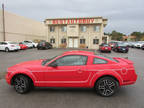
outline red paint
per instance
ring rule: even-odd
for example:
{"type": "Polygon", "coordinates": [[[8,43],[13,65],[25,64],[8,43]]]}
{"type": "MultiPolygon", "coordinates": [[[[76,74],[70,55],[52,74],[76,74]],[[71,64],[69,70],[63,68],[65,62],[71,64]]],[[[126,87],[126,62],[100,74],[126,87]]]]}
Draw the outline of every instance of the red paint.
{"type": "Polygon", "coordinates": [[[59,56],[45,65],[41,65],[42,61],[43,60],[38,60],[25,62],[21,63],[18,64],[8,68],[8,71],[6,75],[6,80],[8,84],[11,84],[11,80],[15,75],[20,74],[24,74],[30,77],[32,80],[35,86],[42,87],[87,87],[91,88],[94,87],[95,82],[101,77],[107,75],[109,75],[115,77],[119,82],[120,86],[125,85],[133,84],[136,82],[137,78],[133,64],[131,61],[123,58],[114,58],[119,62],[111,61],[110,59],[104,58],[96,55],[95,56],[93,52],[81,51],[68,51],[59,56]],[[61,66],[53,67],[47,66],[51,63],[57,59],[69,55],[84,55],[88,57],[88,59],[86,65],[78,66],[61,66]],[[93,64],[93,60],[94,58],[98,58],[103,59],[107,61],[107,64],[93,64]]]}
{"type": "Polygon", "coordinates": [[[111,51],[111,47],[109,46],[100,46],[99,50],[102,51],[111,51]]]}
{"type": "Polygon", "coordinates": [[[52,20],[52,24],[87,24],[94,23],[94,20],[96,19],[92,19],[83,18],[79,19],[66,19],[68,20],[64,19],[65,20],[61,19],[56,19],[52,20]]]}
{"type": "Polygon", "coordinates": [[[23,50],[29,48],[27,46],[23,44],[19,44],[21,50],[22,49],[23,50]]]}

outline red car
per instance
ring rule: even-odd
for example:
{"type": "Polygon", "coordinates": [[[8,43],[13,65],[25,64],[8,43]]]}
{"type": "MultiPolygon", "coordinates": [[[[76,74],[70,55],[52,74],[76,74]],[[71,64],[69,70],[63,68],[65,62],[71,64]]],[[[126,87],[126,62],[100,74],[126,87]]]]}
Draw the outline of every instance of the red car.
{"type": "Polygon", "coordinates": [[[23,50],[27,49],[28,48],[25,44],[19,43],[20,49],[23,50]]]}
{"type": "Polygon", "coordinates": [[[104,43],[99,46],[99,50],[102,52],[110,52],[111,54],[111,47],[107,44],[104,43]]]}
{"type": "Polygon", "coordinates": [[[38,87],[80,87],[95,88],[95,89],[99,95],[104,96],[109,96],[113,95],[120,86],[133,84],[136,82],[137,78],[133,64],[131,61],[123,58],[113,58],[105,57],[100,55],[96,55],[92,52],[82,51],[67,51],[69,52],[64,52],[62,55],[54,57],[50,59],[41,60],[29,61],[21,63],[18,64],[8,68],[6,76],[6,80],[8,84],[13,85],[16,91],[17,92],[22,94],[28,92],[33,86],[38,87]]]}

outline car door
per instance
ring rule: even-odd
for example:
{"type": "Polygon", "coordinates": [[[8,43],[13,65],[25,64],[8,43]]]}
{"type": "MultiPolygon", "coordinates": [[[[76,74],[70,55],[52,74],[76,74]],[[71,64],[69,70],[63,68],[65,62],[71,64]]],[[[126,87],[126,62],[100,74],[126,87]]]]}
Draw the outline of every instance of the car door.
{"type": "Polygon", "coordinates": [[[53,86],[81,86],[86,83],[88,82],[89,75],[90,75],[88,71],[87,70],[87,62],[88,58],[87,56],[79,55],[66,55],[68,56],[64,56],[60,58],[49,64],[50,65],[46,68],[47,72],[46,70],[44,77],[45,77],[45,80],[50,87],[50,85],[53,86]]]}

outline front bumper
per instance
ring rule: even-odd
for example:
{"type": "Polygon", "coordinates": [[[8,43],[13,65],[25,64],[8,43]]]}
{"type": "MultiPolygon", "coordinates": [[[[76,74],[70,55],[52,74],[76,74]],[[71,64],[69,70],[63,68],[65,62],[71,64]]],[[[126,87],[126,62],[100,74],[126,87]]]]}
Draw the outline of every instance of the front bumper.
{"type": "Polygon", "coordinates": [[[7,73],[5,77],[6,81],[9,85],[11,85],[11,81],[9,77],[10,75],[7,73]]]}

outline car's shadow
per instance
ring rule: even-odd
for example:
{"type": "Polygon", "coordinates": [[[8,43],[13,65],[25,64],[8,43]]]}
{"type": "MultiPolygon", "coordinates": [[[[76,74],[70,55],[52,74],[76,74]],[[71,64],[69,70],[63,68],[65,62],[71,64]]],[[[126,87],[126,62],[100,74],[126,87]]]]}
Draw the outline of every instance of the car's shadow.
{"type": "MultiPolygon", "coordinates": [[[[98,95],[94,89],[95,88],[62,88],[48,87],[35,87],[31,92],[35,94],[38,93],[43,93],[58,94],[66,94],[64,93],[69,94],[76,94],[85,95],[89,95],[90,97],[90,95],[102,97],[98,95]]],[[[124,97],[129,95],[130,88],[126,87],[121,87],[123,88],[119,88],[117,91],[112,97],[120,97],[118,96],[122,97],[124,96],[124,97]]]]}

